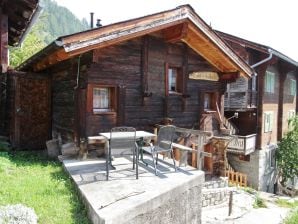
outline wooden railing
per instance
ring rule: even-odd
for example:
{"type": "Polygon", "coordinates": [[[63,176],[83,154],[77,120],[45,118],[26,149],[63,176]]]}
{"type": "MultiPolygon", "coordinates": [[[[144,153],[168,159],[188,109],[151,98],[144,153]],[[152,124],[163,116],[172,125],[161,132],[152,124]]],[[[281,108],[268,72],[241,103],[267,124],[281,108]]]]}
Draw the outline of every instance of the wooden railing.
{"type": "Polygon", "coordinates": [[[228,180],[231,185],[241,186],[243,187],[247,187],[247,175],[243,173],[235,171],[236,170],[232,167],[227,158],[226,157],[225,164],[226,169],[225,172],[225,177],[228,177],[228,180]]]}
{"type": "Polygon", "coordinates": [[[225,172],[225,176],[228,177],[228,180],[230,184],[238,186],[247,187],[247,175],[243,173],[237,172],[230,170],[226,170],[225,172]]]}
{"type": "Polygon", "coordinates": [[[226,92],[225,97],[225,103],[224,101],[225,108],[234,109],[238,109],[255,108],[257,104],[257,91],[253,91],[249,90],[245,91],[235,91],[229,90],[231,91],[226,92]]]}
{"type": "Polygon", "coordinates": [[[229,120],[225,117],[223,119],[224,126],[231,131],[229,132],[234,135],[239,133],[239,129],[229,120]]]}
{"type": "Polygon", "coordinates": [[[256,145],[256,134],[252,134],[250,135],[243,136],[237,135],[233,135],[233,139],[232,140],[229,144],[227,150],[229,152],[238,154],[242,154],[247,155],[255,151],[256,145]]]}

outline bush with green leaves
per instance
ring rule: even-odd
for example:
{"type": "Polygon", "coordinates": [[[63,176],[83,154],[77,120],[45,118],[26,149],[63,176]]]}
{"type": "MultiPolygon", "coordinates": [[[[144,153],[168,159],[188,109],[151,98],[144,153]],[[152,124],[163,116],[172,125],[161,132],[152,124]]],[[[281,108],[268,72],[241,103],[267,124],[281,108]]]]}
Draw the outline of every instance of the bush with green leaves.
{"type": "Polygon", "coordinates": [[[289,130],[284,137],[283,137],[278,145],[278,149],[276,153],[276,154],[278,173],[280,179],[279,181],[282,186],[285,186],[288,180],[290,180],[298,176],[298,116],[292,117],[294,118],[289,119],[289,130]]]}

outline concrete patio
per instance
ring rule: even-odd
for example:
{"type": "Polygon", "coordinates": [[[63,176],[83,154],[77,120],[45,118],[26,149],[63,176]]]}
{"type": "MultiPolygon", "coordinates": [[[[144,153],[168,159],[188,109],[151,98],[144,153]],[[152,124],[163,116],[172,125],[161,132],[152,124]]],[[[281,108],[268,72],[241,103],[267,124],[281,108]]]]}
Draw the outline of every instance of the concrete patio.
{"type": "Polygon", "coordinates": [[[89,159],[82,161],[74,159],[64,159],[63,162],[65,168],[76,184],[88,209],[88,215],[94,224],[149,223],[160,224],[169,223],[201,223],[201,191],[204,180],[204,173],[191,167],[179,167],[176,173],[173,167],[172,160],[168,160],[160,161],[158,165],[159,171],[159,175],[155,176],[150,158],[146,155],[144,160],[150,165],[146,166],[143,162],[139,162],[139,179],[136,181],[135,172],[132,168],[132,162],[131,158],[117,158],[113,162],[117,170],[110,170],[110,179],[106,182],[105,169],[105,160],[102,158],[89,159]]]}

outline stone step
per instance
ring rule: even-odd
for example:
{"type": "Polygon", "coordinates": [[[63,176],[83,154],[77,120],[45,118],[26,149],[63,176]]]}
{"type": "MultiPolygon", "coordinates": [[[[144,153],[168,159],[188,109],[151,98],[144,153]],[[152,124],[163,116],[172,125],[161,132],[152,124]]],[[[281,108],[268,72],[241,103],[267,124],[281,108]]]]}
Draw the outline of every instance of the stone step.
{"type": "Polygon", "coordinates": [[[224,188],[228,187],[228,178],[226,177],[218,177],[220,178],[215,178],[205,181],[203,185],[203,189],[211,189],[224,188]]]}
{"type": "Polygon", "coordinates": [[[230,187],[223,187],[225,188],[209,189],[202,189],[202,207],[206,207],[211,206],[218,205],[228,201],[230,192],[234,190],[234,188],[230,187]]]}

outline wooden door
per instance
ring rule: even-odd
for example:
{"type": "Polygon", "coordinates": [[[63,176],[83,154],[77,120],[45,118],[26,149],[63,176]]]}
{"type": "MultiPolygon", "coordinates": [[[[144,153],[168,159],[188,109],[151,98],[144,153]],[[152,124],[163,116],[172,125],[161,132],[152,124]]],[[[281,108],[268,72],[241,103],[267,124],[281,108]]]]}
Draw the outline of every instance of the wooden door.
{"type": "Polygon", "coordinates": [[[50,101],[51,97],[50,90],[50,82],[48,78],[37,75],[15,75],[13,79],[15,91],[14,100],[14,104],[12,116],[12,128],[11,139],[13,147],[21,149],[44,149],[46,141],[50,139],[51,117],[50,119],[51,114],[50,101]]]}

